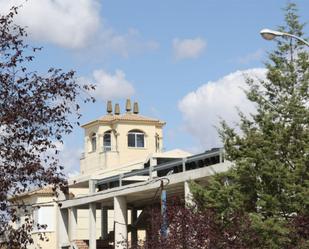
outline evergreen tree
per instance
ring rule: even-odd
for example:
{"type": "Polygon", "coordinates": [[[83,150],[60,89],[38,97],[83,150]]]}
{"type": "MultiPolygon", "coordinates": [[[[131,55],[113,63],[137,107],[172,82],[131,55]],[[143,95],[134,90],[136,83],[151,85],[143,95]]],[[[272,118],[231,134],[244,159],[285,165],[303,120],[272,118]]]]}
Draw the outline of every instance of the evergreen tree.
{"type": "MultiPolygon", "coordinates": [[[[265,65],[267,69],[266,80],[256,81],[252,79],[247,79],[249,89],[246,93],[249,100],[256,105],[256,113],[247,116],[240,112],[239,133],[223,121],[219,130],[226,152],[226,159],[232,161],[234,166],[226,173],[215,175],[204,188],[192,183],[192,190],[198,204],[201,208],[214,210],[217,215],[217,220],[227,226],[233,223],[231,217],[235,213],[241,213],[250,219],[251,226],[260,236],[261,245],[256,248],[309,248],[309,116],[309,58],[308,47],[297,40],[285,37],[276,39],[277,49],[269,54],[269,61],[265,65]]],[[[280,26],[278,30],[302,37],[304,35],[302,31],[304,25],[300,23],[295,4],[289,4],[285,10],[285,26],[280,26]]]]}

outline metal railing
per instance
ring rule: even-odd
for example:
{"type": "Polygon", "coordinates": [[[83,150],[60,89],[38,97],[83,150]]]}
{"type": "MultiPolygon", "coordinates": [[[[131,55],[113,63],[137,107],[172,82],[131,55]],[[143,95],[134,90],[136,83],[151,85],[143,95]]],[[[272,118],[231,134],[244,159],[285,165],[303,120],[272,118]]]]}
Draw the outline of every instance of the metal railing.
{"type": "MultiPolygon", "coordinates": [[[[125,179],[130,177],[137,176],[147,176],[150,181],[156,171],[157,176],[163,176],[169,173],[175,174],[184,172],[198,168],[204,167],[224,162],[224,151],[222,148],[218,148],[199,154],[180,159],[173,160],[173,161],[160,164],[153,166],[150,165],[149,167],[143,169],[139,169],[109,177],[104,178],[96,181],[96,186],[99,187],[105,185],[114,184],[115,187],[123,186],[125,179]],[[200,165],[193,165],[199,162],[200,162],[200,165]],[[208,163],[203,161],[210,160],[208,163]],[[213,162],[210,161],[213,160],[213,162]]],[[[109,186],[106,188],[113,188],[109,186]]]]}

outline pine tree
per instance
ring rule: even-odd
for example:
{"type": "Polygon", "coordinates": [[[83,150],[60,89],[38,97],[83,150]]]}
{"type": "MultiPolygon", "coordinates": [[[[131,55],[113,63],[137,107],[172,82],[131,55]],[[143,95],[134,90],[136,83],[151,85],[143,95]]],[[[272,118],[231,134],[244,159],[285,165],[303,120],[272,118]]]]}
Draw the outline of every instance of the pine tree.
{"type": "MultiPolygon", "coordinates": [[[[227,160],[233,161],[234,165],[230,171],[214,176],[204,188],[192,183],[192,189],[197,202],[201,208],[215,210],[218,221],[228,226],[233,222],[230,217],[235,213],[241,213],[249,217],[251,226],[259,234],[262,244],[259,248],[309,248],[309,116],[309,58],[308,47],[297,40],[285,37],[276,39],[277,45],[276,50],[269,54],[269,61],[265,65],[267,69],[266,80],[257,81],[252,79],[246,79],[250,89],[246,92],[248,99],[256,105],[256,113],[247,116],[240,112],[239,133],[223,121],[219,130],[225,148],[227,160]],[[300,227],[296,220],[308,221],[300,227]]],[[[285,26],[280,26],[278,30],[302,37],[304,35],[302,31],[304,25],[300,23],[295,4],[289,4],[285,10],[285,26]]]]}

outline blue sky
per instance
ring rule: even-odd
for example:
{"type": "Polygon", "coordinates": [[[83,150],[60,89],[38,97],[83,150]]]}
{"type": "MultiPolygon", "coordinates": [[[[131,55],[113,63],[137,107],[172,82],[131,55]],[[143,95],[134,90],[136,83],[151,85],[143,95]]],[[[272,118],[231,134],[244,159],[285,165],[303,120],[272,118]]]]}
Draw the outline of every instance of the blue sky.
{"type": "MultiPolygon", "coordinates": [[[[218,123],[219,117],[235,122],[236,116],[232,110],[236,105],[249,112],[253,109],[238,89],[243,86],[243,73],[259,78],[264,76],[263,63],[266,59],[266,52],[274,48],[274,42],[263,41],[258,32],[265,27],[274,29],[283,23],[283,9],[287,2],[276,0],[237,0],[151,1],[133,0],[129,1],[111,0],[107,1],[89,0],[28,0],[20,12],[18,20],[21,24],[28,26],[31,43],[43,45],[44,49],[38,56],[33,66],[43,71],[50,66],[76,70],[78,77],[98,84],[97,102],[82,107],[82,124],[105,114],[105,100],[110,99],[123,105],[126,96],[139,102],[141,114],[162,119],[167,122],[164,132],[165,149],[178,148],[198,152],[219,144],[214,126],[218,123]]],[[[83,130],[77,127],[71,135],[66,138],[63,148],[63,159],[69,171],[78,170],[78,157],[83,145],[83,130]]],[[[308,21],[309,1],[299,0],[297,3],[302,22],[308,21]]],[[[5,10],[10,4],[25,2],[16,0],[0,0],[0,9],[5,10]]],[[[309,31],[307,26],[304,30],[308,36],[309,31]]]]}

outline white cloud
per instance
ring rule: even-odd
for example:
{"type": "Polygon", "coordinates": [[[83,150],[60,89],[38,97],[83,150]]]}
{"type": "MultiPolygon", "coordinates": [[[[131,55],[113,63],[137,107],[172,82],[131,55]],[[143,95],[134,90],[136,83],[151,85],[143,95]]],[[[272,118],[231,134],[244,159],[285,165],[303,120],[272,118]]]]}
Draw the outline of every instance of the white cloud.
{"type": "Polygon", "coordinates": [[[200,56],[204,51],[206,47],[206,41],[202,39],[198,37],[199,38],[189,39],[183,39],[183,40],[176,38],[173,41],[173,43],[174,55],[177,60],[192,58],[196,58],[200,56]]]}
{"type": "Polygon", "coordinates": [[[258,79],[265,79],[266,69],[257,68],[243,71],[237,71],[225,76],[217,81],[210,81],[200,87],[195,91],[188,94],[179,102],[179,108],[183,115],[184,123],[186,130],[198,140],[203,150],[204,149],[220,146],[220,142],[217,131],[215,127],[218,126],[221,118],[232,124],[239,120],[236,108],[237,107],[246,114],[254,112],[255,108],[251,102],[247,100],[246,96],[243,91],[243,89],[247,89],[247,85],[245,82],[246,77],[258,79]]]}
{"type": "Polygon", "coordinates": [[[97,45],[93,47],[97,52],[99,49],[103,53],[113,52],[125,58],[129,57],[129,54],[135,54],[146,51],[156,50],[160,45],[155,41],[149,40],[151,41],[145,41],[142,37],[138,30],[130,28],[127,32],[123,34],[119,34],[110,28],[106,28],[102,29],[97,41],[96,40],[97,45]]]}
{"type": "Polygon", "coordinates": [[[120,34],[111,27],[103,23],[103,17],[99,15],[102,4],[100,0],[0,0],[0,13],[7,13],[12,6],[22,6],[18,11],[16,17],[16,21],[19,25],[27,27],[27,31],[30,39],[34,41],[45,42],[49,42],[61,47],[77,50],[81,50],[83,52],[91,50],[97,55],[99,52],[102,56],[111,52],[127,58],[129,54],[142,52],[157,49],[159,45],[154,41],[145,41],[137,30],[129,28],[127,32],[120,34]]]}
{"type": "Polygon", "coordinates": [[[265,52],[263,49],[258,49],[257,51],[253,52],[241,57],[239,57],[235,60],[237,63],[244,64],[248,64],[254,61],[260,61],[262,57],[265,52]]]}
{"type": "Polygon", "coordinates": [[[54,144],[56,145],[56,149],[60,152],[56,155],[59,160],[60,165],[64,165],[64,173],[68,175],[70,177],[77,174],[78,171],[79,173],[79,167],[80,163],[79,160],[81,156],[83,150],[80,148],[73,147],[69,147],[65,144],[59,143],[61,142],[56,141],[54,144]]]}
{"type": "Polygon", "coordinates": [[[0,0],[0,8],[2,13],[6,12],[13,5],[17,6],[22,5],[17,16],[17,21],[20,25],[29,27],[27,29],[31,39],[50,42],[63,47],[76,49],[86,46],[91,39],[95,34],[99,27],[100,22],[99,9],[99,2],[96,0],[31,0],[27,1],[23,0],[0,0]]]}
{"type": "MultiPolygon", "coordinates": [[[[101,69],[99,70],[95,70],[93,73],[94,84],[96,85],[96,89],[93,94],[95,98],[104,101],[114,99],[121,99],[129,97],[135,94],[135,90],[131,82],[127,80],[124,72],[120,70],[116,70],[114,74],[106,72],[106,71],[101,69]]],[[[81,78],[80,81],[91,81],[86,79],[81,78]]]]}

